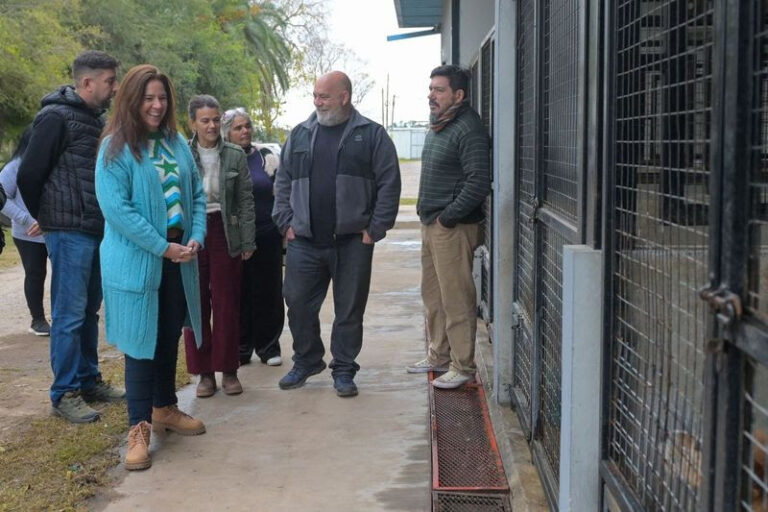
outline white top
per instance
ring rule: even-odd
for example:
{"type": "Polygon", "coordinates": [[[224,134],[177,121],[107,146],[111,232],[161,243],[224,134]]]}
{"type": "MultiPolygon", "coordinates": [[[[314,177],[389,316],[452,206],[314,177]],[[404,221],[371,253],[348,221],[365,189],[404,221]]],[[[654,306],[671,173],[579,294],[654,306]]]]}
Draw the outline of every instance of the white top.
{"type": "Polygon", "coordinates": [[[203,179],[202,184],[207,199],[206,210],[207,213],[221,211],[219,178],[220,168],[220,155],[217,147],[211,148],[204,148],[198,142],[197,148],[202,168],[203,179]]]}

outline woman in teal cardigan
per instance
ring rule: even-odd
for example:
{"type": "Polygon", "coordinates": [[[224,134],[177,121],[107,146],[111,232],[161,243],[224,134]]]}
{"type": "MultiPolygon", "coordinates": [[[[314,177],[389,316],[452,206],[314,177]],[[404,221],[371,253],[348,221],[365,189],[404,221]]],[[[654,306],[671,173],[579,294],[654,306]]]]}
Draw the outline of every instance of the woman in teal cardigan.
{"type": "Polygon", "coordinates": [[[204,423],[178,410],[176,405],[175,376],[179,337],[185,318],[197,334],[201,332],[199,282],[196,257],[206,234],[205,198],[194,160],[183,137],[176,130],[174,89],[168,77],[154,66],[140,65],[128,71],[116,96],[115,105],[100,148],[96,168],[96,194],[106,222],[100,257],[108,342],[117,346],[125,355],[125,380],[130,430],[125,461],[126,469],[146,469],[152,464],[149,453],[150,429],[172,430],[184,436],[205,433],[204,423]]]}

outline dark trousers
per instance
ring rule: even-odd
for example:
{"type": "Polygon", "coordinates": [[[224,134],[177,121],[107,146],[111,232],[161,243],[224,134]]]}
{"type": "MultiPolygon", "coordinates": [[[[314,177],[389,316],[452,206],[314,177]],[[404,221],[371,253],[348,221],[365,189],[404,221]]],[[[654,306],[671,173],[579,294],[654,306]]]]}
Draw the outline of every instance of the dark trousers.
{"type": "Polygon", "coordinates": [[[204,249],[198,253],[198,264],[200,284],[201,308],[203,339],[199,349],[196,344],[194,332],[190,329],[184,329],[187,367],[190,373],[197,374],[220,372],[236,372],[239,366],[240,312],[240,303],[242,264],[240,256],[230,257],[220,211],[207,215],[207,231],[204,249]]]}
{"type": "Polygon", "coordinates": [[[283,329],[285,312],[282,291],[282,238],[276,229],[264,235],[256,237],[257,250],[250,259],[243,262],[243,268],[240,319],[241,323],[240,354],[241,361],[249,360],[254,351],[262,362],[281,354],[279,339],[283,329]]]}
{"type": "Polygon", "coordinates": [[[320,333],[319,311],[327,293],[329,282],[333,281],[333,292],[335,316],[331,336],[330,350],[333,358],[330,365],[333,374],[354,374],[360,369],[355,360],[362,347],[363,319],[369,291],[373,244],[362,244],[362,237],[358,236],[339,238],[333,247],[317,247],[307,240],[298,238],[288,243],[284,292],[288,313],[289,326],[293,337],[294,365],[301,368],[310,368],[320,363],[325,352],[320,333]]]}
{"type": "Polygon", "coordinates": [[[18,239],[14,237],[13,239],[19,253],[25,274],[24,287],[24,291],[26,300],[32,319],[45,319],[45,314],[43,304],[44,290],[44,286],[47,273],[47,263],[48,253],[45,243],[35,242],[18,239]]]}
{"type": "Polygon", "coordinates": [[[162,407],[177,403],[175,388],[175,380],[179,338],[186,315],[186,302],[179,264],[164,258],[162,277],[159,292],[158,329],[156,350],[153,359],[138,359],[125,355],[125,380],[129,425],[133,426],[143,421],[151,422],[152,407],[162,407]]]}

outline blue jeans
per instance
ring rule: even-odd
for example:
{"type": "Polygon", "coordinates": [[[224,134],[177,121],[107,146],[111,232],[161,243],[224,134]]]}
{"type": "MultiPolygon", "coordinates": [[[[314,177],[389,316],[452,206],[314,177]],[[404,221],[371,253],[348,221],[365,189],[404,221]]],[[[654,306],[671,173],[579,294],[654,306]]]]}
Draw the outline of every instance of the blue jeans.
{"type": "Polygon", "coordinates": [[[333,247],[318,247],[300,237],[288,243],[283,291],[288,309],[289,326],[293,337],[294,361],[295,366],[306,369],[314,367],[322,361],[325,351],[320,334],[319,312],[328,290],[329,282],[333,282],[334,311],[335,315],[331,336],[330,350],[333,358],[330,367],[334,375],[346,373],[353,375],[360,369],[355,360],[362,347],[363,319],[369,291],[373,250],[373,244],[363,244],[361,236],[338,238],[333,247]]]}
{"type": "Polygon", "coordinates": [[[55,406],[66,392],[92,388],[101,377],[98,367],[98,313],[102,299],[99,253],[100,238],[85,233],[73,231],[52,231],[45,234],[45,240],[52,266],[51,296],[52,312],[52,321],[50,343],[50,356],[54,379],[50,392],[51,400],[55,406]]]}

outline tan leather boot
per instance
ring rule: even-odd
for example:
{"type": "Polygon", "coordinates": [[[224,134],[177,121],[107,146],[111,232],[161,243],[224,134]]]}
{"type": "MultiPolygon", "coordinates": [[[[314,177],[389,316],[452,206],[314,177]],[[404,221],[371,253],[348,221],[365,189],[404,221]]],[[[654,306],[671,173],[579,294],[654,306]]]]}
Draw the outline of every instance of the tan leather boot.
{"type": "Polygon", "coordinates": [[[152,418],[152,428],[157,432],[171,430],[179,434],[188,436],[201,434],[205,432],[206,428],[202,421],[194,418],[178,409],[176,404],[158,408],[153,407],[152,418]]]}
{"type": "Polygon", "coordinates": [[[234,395],[241,394],[243,390],[242,386],[237,376],[237,372],[231,373],[224,373],[222,380],[222,387],[226,395],[234,395]]]}
{"type": "Polygon", "coordinates": [[[149,452],[149,448],[151,431],[151,426],[147,421],[143,421],[130,428],[128,436],[128,448],[125,457],[125,466],[126,470],[142,470],[151,467],[151,460],[149,452]]]}

